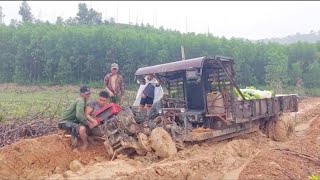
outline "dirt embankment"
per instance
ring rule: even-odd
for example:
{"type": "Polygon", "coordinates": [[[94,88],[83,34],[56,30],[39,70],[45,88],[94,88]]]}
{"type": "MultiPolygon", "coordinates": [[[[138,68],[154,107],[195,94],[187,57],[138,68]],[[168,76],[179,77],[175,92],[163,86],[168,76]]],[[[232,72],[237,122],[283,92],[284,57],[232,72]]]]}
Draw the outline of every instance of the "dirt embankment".
{"type": "Polygon", "coordinates": [[[136,179],[146,180],[153,179],[192,179],[196,178],[212,179],[221,178],[229,171],[238,167],[264,147],[267,140],[268,139],[256,133],[232,140],[214,144],[208,144],[204,143],[191,146],[179,152],[174,156],[164,159],[160,159],[152,153],[145,156],[139,156],[131,157],[121,156],[116,160],[111,162],[107,160],[106,154],[103,145],[98,145],[90,148],[84,152],[73,152],[69,145],[69,139],[63,138],[59,135],[51,135],[39,138],[24,140],[0,149],[0,179],[42,179],[49,177],[48,179],[119,179],[123,180],[136,179]],[[72,160],[79,160],[84,166],[79,171],[75,172],[70,171],[69,165],[72,160]]]}
{"type": "Polygon", "coordinates": [[[309,107],[315,105],[308,110],[302,110],[298,119],[300,125],[296,127],[296,136],[290,141],[284,145],[280,144],[272,148],[263,151],[256,156],[243,170],[240,175],[240,180],[277,179],[307,179],[307,177],[314,174],[319,175],[320,173],[320,141],[320,104],[314,105],[312,101],[309,104],[301,104],[309,107]]]}
{"type": "Polygon", "coordinates": [[[88,164],[91,160],[92,163],[96,159],[102,160],[105,159],[105,151],[103,145],[98,145],[95,147],[89,147],[88,151],[82,152],[72,151],[69,144],[69,139],[63,138],[59,135],[55,134],[38,138],[22,140],[12,145],[6,146],[0,149],[0,179],[43,179],[48,176],[54,173],[61,173],[67,170],[71,161],[77,159],[84,164],[88,164]]]}
{"type": "MultiPolygon", "coordinates": [[[[149,154],[146,156],[138,156],[130,157],[122,156],[112,162],[107,160],[104,148],[101,144],[90,147],[86,152],[73,152],[69,146],[69,139],[63,138],[59,135],[53,135],[27,140],[21,140],[20,142],[1,148],[0,149],[0,179],[105,179],[130,180],[134,179],[145,180],[153,179],[157,180],[184,179],[188,180],[237,179],[240,172],[240,179],[306,179],[307,176],[313,173],[319,173],[320,169],[315,157],[319,157],[319,153],[320,121],[317,119],[320,114],[320,103],[319,99],[306,99],[300,105],[300,110],[298,117],[295,121],[298,126],[296,136],[292,136],[288,142],[273,142],[260,132],[250,134],[217,143],[202,143],[186,147],[175,155],[165,159],[160,159],[153,154],[149,154]],[[82,164],[77,171],[70,171],[69,163],[76,159],[82,164]],[[288,148],[289,150],[275,150],[275,148],[280,149],[288,148]]],[[[294,113],[284,116],[289,119],[294,119],[294,113]]]]}
{"type": "Polygon", "coordinates": [[[161,160],[160,160],[153,154],[149,154],[146,156],[137,156],[132,159],[125,156],[123,156],[112,162],[103,162],[89,165],[81,169],[77,172],[66,172],[62,174],[57,174],[50,177],[53,179],[100,179],[133,180],[131,179],[148,180],[152,179],[159,180],[164,180],[205,179],[209,180],[214,179],[221,179],[228,172],[239,167],[255,154],[265,145],[267,140],[266,138],[255,133],[227,142],[227,141],[213,145],[209,145],[205,143],[191,146],[177,153],[177,155],[161,160]]]}

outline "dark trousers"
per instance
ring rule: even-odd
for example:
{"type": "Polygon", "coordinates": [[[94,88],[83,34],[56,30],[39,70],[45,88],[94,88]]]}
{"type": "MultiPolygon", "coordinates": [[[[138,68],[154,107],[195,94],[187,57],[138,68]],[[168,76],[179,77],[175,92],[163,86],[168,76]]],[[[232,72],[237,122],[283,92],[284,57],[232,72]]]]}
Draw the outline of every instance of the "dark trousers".
{"type": "Polygon", "coordinates": [[[81,125],[73,122],[67,121],[63,121],[65,122],[59,122],[58,125],[59,129],[65,130],[67,133],[74,137],[79,138],[79,129],[81,125]]]}

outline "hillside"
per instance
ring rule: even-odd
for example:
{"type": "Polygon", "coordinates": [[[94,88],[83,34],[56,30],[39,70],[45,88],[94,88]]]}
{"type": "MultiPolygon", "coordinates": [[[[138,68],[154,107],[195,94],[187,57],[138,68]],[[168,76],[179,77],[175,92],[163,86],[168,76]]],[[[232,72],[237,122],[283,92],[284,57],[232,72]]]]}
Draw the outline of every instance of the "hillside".
{"type": "Polygon", "coordinates": [[[291,44],[296,43],[300,41],[300,42],[315,43],[320,41],[320,31],[316,32],[311,31],[311,32],[307,34],[303,34],[297,33],[295,35],[291,35],[281,38],[274,38],[264,39],[261,41],[266,42],[274,42],[282,44],[291,44]]]}

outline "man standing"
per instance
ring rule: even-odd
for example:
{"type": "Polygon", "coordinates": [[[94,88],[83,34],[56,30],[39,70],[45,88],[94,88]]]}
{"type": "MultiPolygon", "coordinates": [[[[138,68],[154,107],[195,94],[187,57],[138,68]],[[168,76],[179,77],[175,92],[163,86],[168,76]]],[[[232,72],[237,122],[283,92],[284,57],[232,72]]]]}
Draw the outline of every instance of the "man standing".
{"type": "Polygon", "coordinates": [[[84,116],[84,112],[87,100],[89,99],[90,95],[90,88],[86,86],[82,86],[80,89],[80,97],[79,97],[73,102],[72,102],[69,106],[63,113],[58,124],[59,128],[64,130],[69,134],[71,134],[72,146],[73,147],[77,146],[77,141],[79,137],[84,145],[80,149],[84,150],[88,147],[87,132],[87,127],[91,128],[95,127],[98,123],[95,121],[87,121],[87,120],[84,116]]]}
{"type": "Polygon", "coordinates": [[[155,84],[156,81],[153,74],[149,74],[147,77],[148,83],[144,90],[143,91],[141,95],[140,107],[140,111],[142,111],[144,108],[146,104],[147,106],[147,111],[149,111],[150,110],[153,103],[154,103],[155,91],[155,87],[159,87],[160,86],[159,83],[157,83],[155,84]]]}
{"type": "Polygon", "coordinates": [[[118,64],[114,63],[112,64],[111,65],[111,73],[108,74],[104,77],[104,81],[105,89],[109,94],[110,98],[110,102],[113,103],[120,104],[124,94],[124,84],[122,76],[118,74],[119,67],[118,64]]]}
{"type": "Polygon", "coordinates": [[[140,87],[137,94],[136,99],[133,105],[134,106],[140,106],[139,111],[143,111],[146,105],[147,105],[147,110],[148,112],[151,108],[152,104],[160,99],[163,95],[163,90],[159,83],[156,79],[154,74],[150,74],[145,77],[145,84],[140,85],[140,87]]]}

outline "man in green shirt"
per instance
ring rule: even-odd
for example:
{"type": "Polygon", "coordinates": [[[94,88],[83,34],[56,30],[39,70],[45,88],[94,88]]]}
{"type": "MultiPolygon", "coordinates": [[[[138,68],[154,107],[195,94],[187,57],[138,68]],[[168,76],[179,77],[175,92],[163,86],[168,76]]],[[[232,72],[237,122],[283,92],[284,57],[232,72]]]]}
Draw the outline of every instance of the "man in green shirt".
{"type": "Polygon", "coordinates": [[[77,145],[77,141],[79,137],[83,143],[83,145],[80,149],[84,150],[88,147],[87,128],[88,127],[91,129],[97,125],[97,121],[90,121],[86,119],[84,115],[84,111],[86,106],[86,103],[90,96],[90,88],[86,86],[82,86],[80,89],[80,97],[79,97],[69,105],[69,106],[63,113],[58,124],[59,128],[64,130],[68,133],[71,134],[72,140],[72,147],[78,146],[77,145]]]}

